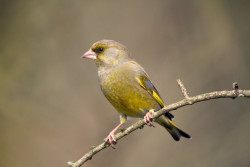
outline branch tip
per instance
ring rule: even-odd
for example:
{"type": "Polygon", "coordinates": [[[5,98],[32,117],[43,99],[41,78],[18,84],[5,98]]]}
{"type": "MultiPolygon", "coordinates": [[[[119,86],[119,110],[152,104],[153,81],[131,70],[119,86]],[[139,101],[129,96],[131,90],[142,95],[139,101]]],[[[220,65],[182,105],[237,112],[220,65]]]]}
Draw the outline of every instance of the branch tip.
{"type": "Polygon", "coordinates": [[[75,167],[76,166],[75,163],[69,161],[68,163],[68,167],[75,167]]]}
{"type": "Polygon", "coordinates": [[[234,82],[233,84],[233,88],[234,90],[238,90],[239,88],[239,86],[237,82],[234,82]]]}
{"type": "Polygon", "coordinates": [[[232,98],[235,99],[238,95],[240,98],[240,95],[238,91],[239,89],[239,84],[236,82],[235,81],[232,85],[234,92],[234,94],[237,96],[232,98]]]}
{"type": "Polygon", "coordinates": [[[177,79],[178,86],[179,86],[181,90],[183,95],[187,101],[189,103],[187,104],[192,104],[192,101],[191,101],[189,96],[187,90],[184,85],[180,79],[177,79]]]}

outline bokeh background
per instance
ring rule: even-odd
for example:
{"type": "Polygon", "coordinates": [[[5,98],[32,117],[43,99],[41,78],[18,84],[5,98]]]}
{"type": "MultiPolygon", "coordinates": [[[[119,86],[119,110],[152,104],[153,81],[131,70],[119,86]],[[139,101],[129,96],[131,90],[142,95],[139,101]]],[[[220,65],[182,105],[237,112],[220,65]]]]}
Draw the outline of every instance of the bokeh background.
{"type": "MultiPolygon", "coordinates": [[[[15,166],[22,167],[67,166],[67,161],[76,161],[89,150],[91,146],[100,144],[107,135],[119,122],[119,116],[113,108],[103,96],[98,84],[96,65],[89,60],[79,58],[95,42],[102,39],[112,39],[120,42],[127,46],[135,59],[145,68],[167,105],[183,98],[175,80],[180,78],[192,95],[219,90],[232,89],[232,83],[238,81],[241,89],[250,89],[250,21],[250,1],[235,1],[231,0],[215,1],[200,1],[196,0],[186,1],[163,0],[155,1],[149,0],[127,1],[58,0],[30,1],[0,1],[0,166],[15,166]]],[[[152,128],[146,127],[120,140],[116,150],[109,148],[96,155],[93,159],[84,165],[89,167],[106,166],[117,166],[121,167],[134,166],[139,167],[164,166],[175,167],[186,166],[199,167],[250,166],[250,153],[249,132],[250,122],[249,99],[239,98],[234,100],[230,99],[221,99],[204,102],[182,108],[172,112],[176,116],[174,121],[182,129],[192,136],[191,140],[184,139],[176,143],[162,127],[152,128]]],[[[131,119],[126,125],[126,127],[137,120],[131,119]]]]}

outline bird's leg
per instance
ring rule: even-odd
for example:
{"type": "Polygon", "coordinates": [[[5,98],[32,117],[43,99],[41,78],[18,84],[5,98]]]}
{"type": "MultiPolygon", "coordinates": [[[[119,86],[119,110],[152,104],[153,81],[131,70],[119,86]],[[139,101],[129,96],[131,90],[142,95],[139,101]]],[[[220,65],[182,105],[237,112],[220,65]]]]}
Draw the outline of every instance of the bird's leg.
{"type": "Polygon", "coordinates": [[[115,148],[114,145],[116,142],[115,136],[114,136],[116,131],[124,124],[122,123],[119,124],[119,125],[112,130],[106,138],[105,141],[110,143],[110,146],[113,148],[115,148]]]}
{"type": "Polygon", "coordinates": [[[153,126],[154,128],[154,124],[152,122],[152,117],[151,113],[152,115],[151,111],[152,112],[150,109],[149,113],[148,111],[144,117],[144,120],[145,124],[150,125],[148,126],[153,126]]]}

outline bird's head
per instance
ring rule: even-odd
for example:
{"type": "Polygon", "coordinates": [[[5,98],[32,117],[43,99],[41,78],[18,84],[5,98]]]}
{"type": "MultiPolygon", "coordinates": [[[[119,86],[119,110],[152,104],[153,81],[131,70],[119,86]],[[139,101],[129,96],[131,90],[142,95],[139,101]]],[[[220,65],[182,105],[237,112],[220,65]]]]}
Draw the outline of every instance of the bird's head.
{"type": "Polygon", "coordinates": [[[81,57],[91,59],[95,61],[98,67],[102,66],[103,67],[110,66],[114,66],[129,59],[129,54],[127,48],[123,45],[115,41],[111,40],[102,40],[93,44],[91,48],[81,57]]]}

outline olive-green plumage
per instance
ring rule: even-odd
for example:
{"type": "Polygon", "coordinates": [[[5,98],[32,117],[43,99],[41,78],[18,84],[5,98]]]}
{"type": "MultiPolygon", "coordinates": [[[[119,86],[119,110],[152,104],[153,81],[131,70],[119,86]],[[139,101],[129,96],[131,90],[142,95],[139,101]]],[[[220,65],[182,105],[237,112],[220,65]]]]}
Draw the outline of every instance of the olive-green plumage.
{"type": "MultiPolygon", "coordinates": [[[[122,124],[126,122],[127,116],[132,117],[139,117],[143,118],[150,110],[156,111],[162,108],[164,104],[158,92],[150,80],[149,77],[145,71],[136,61],[131,58],[129,53],[126,47],[119,43],[112,40],[103,40],[97,42],[93,44],[89,51],[84,54],[83,57],[92,59],[95,61],[98,68],[98,73],[100,85],[103,92],[106,97],[118,112],[120,114],[120,118],[121,124],[112,131],[114,135],[114,133],[122,124]]],[[[165,127],[175,140],[178,141],[181,136],[188,138],[190,138],[190,136],[178,128],[172,123],[171,118],[173,118],[173,114],[168,113],[165,115],[160,117],[155,121],[159,124],[165,127]]],[[[107,140],[112,140],[112,133],[107,140]]]]}

